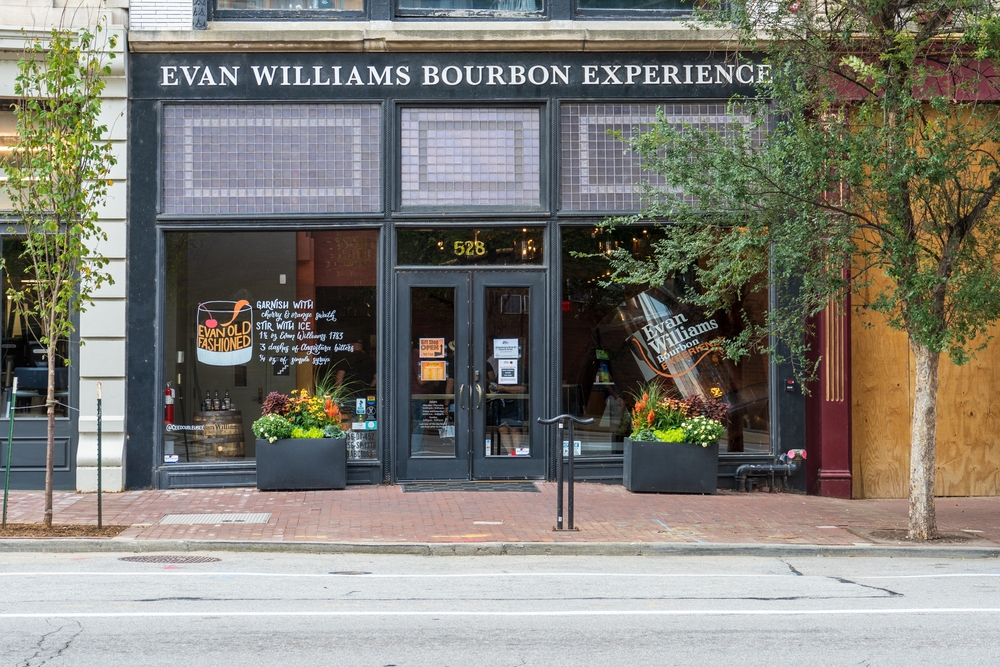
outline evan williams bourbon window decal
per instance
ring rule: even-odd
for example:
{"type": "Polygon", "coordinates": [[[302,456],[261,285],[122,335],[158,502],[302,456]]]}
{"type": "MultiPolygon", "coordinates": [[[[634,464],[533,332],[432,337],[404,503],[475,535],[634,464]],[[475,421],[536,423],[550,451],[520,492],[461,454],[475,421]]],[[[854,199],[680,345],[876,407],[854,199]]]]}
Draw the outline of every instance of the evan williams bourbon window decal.
{"type": "Polygon", "coordinates": [[[199,362],[215,366],[233,366],[246,364],[251,360],[253,351],[253,317],[251,304],[245,300],[237,301],[211,301],[198,304],[197,316],[197,357],[199,362]]]}

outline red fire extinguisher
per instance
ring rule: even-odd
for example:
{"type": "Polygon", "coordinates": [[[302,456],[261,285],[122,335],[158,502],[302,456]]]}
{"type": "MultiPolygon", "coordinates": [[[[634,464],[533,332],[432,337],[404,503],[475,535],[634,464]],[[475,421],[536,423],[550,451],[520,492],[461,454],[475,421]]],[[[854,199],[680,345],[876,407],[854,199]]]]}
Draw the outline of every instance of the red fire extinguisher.
{"type": "Polygon", "coordinates": [[[174,400],[175,392],[170,382],[168,382],[165,391],[165,406],[164,423],[171,426],[174,422],[174,400]]]}

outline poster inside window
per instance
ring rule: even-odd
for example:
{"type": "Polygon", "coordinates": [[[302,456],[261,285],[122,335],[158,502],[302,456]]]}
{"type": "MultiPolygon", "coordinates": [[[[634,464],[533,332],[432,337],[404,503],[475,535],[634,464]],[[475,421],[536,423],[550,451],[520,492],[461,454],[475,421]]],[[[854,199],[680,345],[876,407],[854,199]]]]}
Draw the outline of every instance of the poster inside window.
{"type": "Polygon", "coordinates": [[[165,235],[167,279],[164,374],[164,464],[249,460],[255,458],[255,439],[250,426],[260,416],[262,404],[271,391],[286,395],[305,391],[312,395],[324,386],[338,388],[342,427],[347,433],[349,458],[375,459],[378,416],[376,412],[377,350],[376,332],[377,230],[347,230],[298,232],[170,232],[165,235]]]}
{"type": "Polygon", "coordinates": [[[631,429],[630,412],[644,385],[657,381],[671,398],[695,397],[720,399],[728,405],[726,433],[719,445],[722,452],[755,454],[770,453],[769,366],[767,356],[753,353],[736,363],[725,357],[721,346],[725,339],[738,335],[745,325],[739,311],[745,308],[754,323],[762,322],[767,310],[767,293],[763,290],[741,293],[728,310],[707,315],[681,298],[693,282],[679,275],[659,286],[608,284],[610,268],[605,255],[625,247],[637,258],[648,257],[656,234],[655,228],[623,228],[611,231],[589,227],[563,228],[562,365],[562,411],[583,417],[594,417],[593,424],[576,429],[576,454],[583,456],[620,455],[631,429]]]}

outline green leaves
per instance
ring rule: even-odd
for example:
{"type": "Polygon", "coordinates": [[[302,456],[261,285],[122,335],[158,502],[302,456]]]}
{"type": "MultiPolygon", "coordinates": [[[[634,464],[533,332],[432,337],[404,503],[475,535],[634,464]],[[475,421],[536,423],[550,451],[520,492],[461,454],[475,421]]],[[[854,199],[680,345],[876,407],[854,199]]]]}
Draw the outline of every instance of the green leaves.
{"type": "Polygon", "coordinates": [[[611,257],[613,281],[662,283],[676,273],[692,272],[698,285],[685,298],[711,311],[733,308],[735,294],[771,285],[779,295],[765,322],[728,343],[727,353],[735,359],[753,349],[791,360],[803,379],[815,362],[806,345],[809,318],[853,291],[855,303],[884,314],[891,326],[906,331],[911,340],[962,362],[982,346],[988,327],[1000,317],[1000,273],[995,268],[1000,252],[1000,107],[974,99],[1000,97],[1000,78],[973,59],[999,53],[1000,23],[989,3],[976,0],[881,0],[876,3],[839,5],[824,14],[807,4],[795,12],[748,2],[734,15],[704,14],[702,20],[736,28],[741,43],[756,45],[771,66],[772,79],[760,87],[758,100],[732,100],[729,112],[734,121],[722,128],[696,124],[673,126],[664,120],[628,143],[649,169],[662,175],[667,187],[648,191],[641,216],[609,220],[607,225],[656,220],[665,233],[652,258],[639,262],[623,251],[611,257]],[[950,37],[956,24],[967,27],[961,38],[950,37]]]}
{"type": "Polygon", "coordinates": [[[96,251],[98,242],[108,238],[98,225],[98,210],[108,196],[110,168],[116,163],[106,126],[100,122],[101,100],[116,38],[112,35],[105,41],[97,40],[104,27],[98,25],[94,34],[85,29],[75,34],[67,30],[53,30],[48,40],[33,39],[26,45],[15,82],[17,129],[17,140],[13,150],[14,158],[4,165],[8,179],[5,185],[13,205],[13,213],[25,235],[23,258],[27,266],[23,289],[10,289],[8,295],[26,315],[37,321],[44,341],[50,345],[67,338],[73,331],[72,316],[87,306],[92,292],[113,279],[104,269],[109,262],[96,251]]]}

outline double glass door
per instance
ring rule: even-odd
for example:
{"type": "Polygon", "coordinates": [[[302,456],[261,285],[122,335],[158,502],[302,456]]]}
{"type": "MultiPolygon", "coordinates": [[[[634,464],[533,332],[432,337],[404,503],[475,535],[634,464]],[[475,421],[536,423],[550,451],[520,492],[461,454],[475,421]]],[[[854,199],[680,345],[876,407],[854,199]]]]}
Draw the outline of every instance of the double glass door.
{"type": "Polygon", "coordinates": [[[403,480],[524,479],[545,477],[544,431],[536,422],[544,407],[543,273],[526,271],[471,271],[402,271],[397,274],[396,409],[395,430],[397,478],[403,480]]]}

